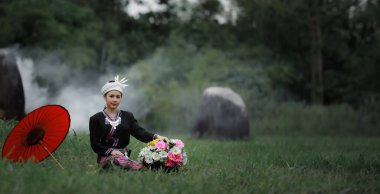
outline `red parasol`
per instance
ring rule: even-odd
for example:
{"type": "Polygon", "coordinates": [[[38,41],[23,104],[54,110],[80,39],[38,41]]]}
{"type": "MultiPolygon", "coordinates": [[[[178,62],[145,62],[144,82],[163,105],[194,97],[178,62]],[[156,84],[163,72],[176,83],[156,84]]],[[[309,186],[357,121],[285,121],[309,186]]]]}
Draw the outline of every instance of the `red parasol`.
{"type": "Polygon", "coordinates": [[[70,116],[67,110],[63,107],[59,105],[47,105],[34,110],[23,118],[12,130],[8,136],[3,146],[2,153],[2,157],[15,162],[24,162],[30,159],[36,163],[41,161],[50,155],[55,159],[62,169],[63,167],[51,154],[63,141],[68,132],[70,124],[70,116]]]}

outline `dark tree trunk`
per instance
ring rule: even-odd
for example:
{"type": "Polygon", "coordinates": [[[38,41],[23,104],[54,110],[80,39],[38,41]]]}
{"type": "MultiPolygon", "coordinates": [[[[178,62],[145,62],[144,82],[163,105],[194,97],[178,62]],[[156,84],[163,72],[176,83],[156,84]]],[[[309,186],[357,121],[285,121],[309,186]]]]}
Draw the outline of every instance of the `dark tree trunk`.
{"type": "Polygon", "coordinates": [[[322,43],[321,24],[320,19],[321,9],[323,5],[323,0],[309,0],[310,8],[310,22],[311,44],[311,48],[310,52],[311,56],[310,58],[311,70],[311,104],[323,104],[324,102],[323,74],[323,66],[322,43]]]}
{"type": "Polygon", "coordinates": [[[105,46],[101,45],[99,45],[96,50],[97,54],[96,57],[97,55],[96,63],[97,71],[101,73],[105,73],[106,69],[106,62],[107,58],[106,54],[106,50],[105,46]]]}
{"type": "Polygon", "coordinates": [[[118,29],[117,19],[120,15],[122,8],[122,2],[118,0],[97,0],[97,4],[95,9],[101,19],[100,24],[101,24],[100,35],[101,39],[98,44],[96,50],[97,59],[96,60],[96,65],[98,72],[105,73],[107,68],[105,67],[111,63],[112,59],[111,47],[109,42],[111,42],[116,38],[115,34],[118,29]]]}

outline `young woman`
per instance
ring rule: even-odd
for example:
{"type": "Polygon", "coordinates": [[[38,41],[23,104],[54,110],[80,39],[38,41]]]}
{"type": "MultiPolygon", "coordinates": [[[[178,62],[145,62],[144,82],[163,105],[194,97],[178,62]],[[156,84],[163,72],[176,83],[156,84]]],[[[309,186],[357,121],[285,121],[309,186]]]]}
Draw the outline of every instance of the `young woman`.
{"type": "Polygon", "coordinates": [[[168,138],[157,134],[153,134],[147,131],[143,128],[139,126],[137,121],[131,112],[118,109],[125,91],[126,84],[124,84],[127,80],[124,78],[119,81],[117,75],[114,80],[107,83],[102,87],[101,91],[106,104],[105,108],[91,117],[89,121],[90,141],[92,149],[98,156],[97,162],[101,168],[105,168],[109,167],[109,164],[115,164],[122,167],[122,168],[136,170],[143,168],[142,164],[128,159],[128,149],[127,147],[130,141],[130,134],[141,141],[146,143],[155,139],[160,139],[164,141],[169,142],[168,138]]]}

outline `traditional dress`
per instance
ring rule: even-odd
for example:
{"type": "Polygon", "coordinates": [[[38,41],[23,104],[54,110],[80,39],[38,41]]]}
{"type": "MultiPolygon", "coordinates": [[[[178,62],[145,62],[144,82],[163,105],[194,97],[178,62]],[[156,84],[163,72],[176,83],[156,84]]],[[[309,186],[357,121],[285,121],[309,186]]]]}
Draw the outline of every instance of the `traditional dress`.
{"type": "Polygon", "coordinates": [[[141,141],[146,143],[153,140],[155,138],[155,134],[150,133],[143,128],[139,126],[137,121],[134,117],[132,113],[126,111],[118,110],[117,115],[115,119],[112,119],[104,110],[90,117],[89,124],[90,138],[91,146],[94,152],[98,154],[98,159],[97,161],[100,167],[105,168],[109,167],[109,164],[113,164],[121,167],[127,169],[138,170],[143,168],[143,165],[137,162],[130,160],[127,153],[128,149],[127,147],[130,141],[130,135],[141,141]],[[120,150],[123,153],[125,153],[124,156],[111,156],[111,152],[116,149],[120,150]]]}

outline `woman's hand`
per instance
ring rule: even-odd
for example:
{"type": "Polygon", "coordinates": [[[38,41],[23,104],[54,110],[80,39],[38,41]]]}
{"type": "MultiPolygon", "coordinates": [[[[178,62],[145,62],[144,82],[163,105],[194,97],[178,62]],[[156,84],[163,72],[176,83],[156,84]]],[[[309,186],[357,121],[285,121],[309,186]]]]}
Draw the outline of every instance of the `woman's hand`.
{"type": "Polygon", "coordinates": [[[159,134],[156,134],[156,138],[163,141],[167,143],[169,143],[169,139],[167,137],[158,135],[159,134]]]}
{"type": "Polygon", "coordinates": [[[112,156],[125,155],[123,153],[118,150],[117,151],[116,149],[112,151],[111,154],[112,156]]]}

